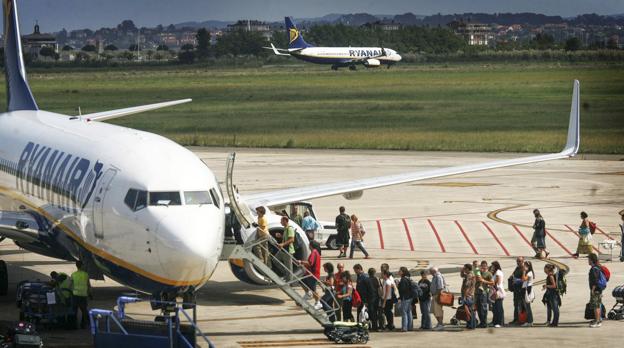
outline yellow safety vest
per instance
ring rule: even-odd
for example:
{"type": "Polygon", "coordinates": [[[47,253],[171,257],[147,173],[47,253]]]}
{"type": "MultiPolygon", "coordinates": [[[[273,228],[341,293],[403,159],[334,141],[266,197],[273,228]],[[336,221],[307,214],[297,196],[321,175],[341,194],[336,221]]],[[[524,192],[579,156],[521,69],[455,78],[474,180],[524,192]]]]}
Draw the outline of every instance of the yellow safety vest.
{"type": "Polygon", "coordinates": [[[73,283],[72,291],[74,296],[88,297],[88,283],[89,279],[88,275],[85,271],[79,270],[71,274],[71,278],[73,283]]]}
{"type": "Polygon", "coordinates": [[[65,280],[63,280],[60,284],[56,284],[59,290],[60,297],[64,300],[65,300],[69,297],[72,292],[71,283],[71,278],[64,273],[59,273],[59,278],[61,275],[65,275],[65,280]],[[68,291],[64,290],[69,290],[69,293],[68,291]]]}

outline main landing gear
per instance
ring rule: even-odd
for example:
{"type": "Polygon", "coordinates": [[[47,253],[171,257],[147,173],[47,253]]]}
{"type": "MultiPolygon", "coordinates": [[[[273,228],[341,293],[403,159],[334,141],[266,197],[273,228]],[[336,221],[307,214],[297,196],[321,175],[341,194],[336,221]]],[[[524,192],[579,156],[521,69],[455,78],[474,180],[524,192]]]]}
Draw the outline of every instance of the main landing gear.
{"type": "Polygon", "coordinates": [[[349,70],[353,71],[357,70],[356,66],[354,65],[350,65],[349,68],[349,70]]]}

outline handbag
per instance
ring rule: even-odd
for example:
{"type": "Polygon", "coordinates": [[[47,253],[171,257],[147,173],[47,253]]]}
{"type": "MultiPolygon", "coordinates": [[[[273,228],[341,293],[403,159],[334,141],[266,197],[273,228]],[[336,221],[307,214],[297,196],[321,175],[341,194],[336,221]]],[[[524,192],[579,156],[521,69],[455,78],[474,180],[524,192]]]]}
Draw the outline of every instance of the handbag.
{"type": "Polygon", "coordinates": [[[525,294],[525,303],[529,304],[533,302],[535,298],[535,294],[533,290],[529,290],[529,288],[527,288],[525,294]]]}
{"type": "Polygon", "coordinates": [[[455,317],[458,320],[465,321],[469,321],[471,318],[470,312],[467,307],[468,306],[464,305],[458,307],[456,312],[455,317]]]}
{"type": "Polygon", "coordinates": [[[454,296],[451,292],[444,290],[443,290],[439,293],[438,298],[438,303],[443,306],[452,306],[454,302],[454,296]]]}

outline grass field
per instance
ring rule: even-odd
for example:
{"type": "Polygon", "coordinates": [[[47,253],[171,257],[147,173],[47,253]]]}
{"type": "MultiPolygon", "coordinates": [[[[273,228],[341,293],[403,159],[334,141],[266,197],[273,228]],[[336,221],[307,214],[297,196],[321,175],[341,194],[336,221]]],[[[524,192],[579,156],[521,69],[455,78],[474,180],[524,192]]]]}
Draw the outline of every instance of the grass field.
{"type": "Polygon", "coordinates": [[[194,98],[193,103],[110,121],[117,124],[158,133],[186,145],[434,150],[539,152],[558,151],[564,144],[569,113],[573,78],[581,80],[582,126],[581,151],[585,153],[624,153],[624,64],[575,65],[550,63],[500,64],[403,65],[387,70],[332,71],[328,68],[311,65],[219,70],[194,67],[168,67],[151,69],[31,71],[29,78],[40,108],[75,115],[78,106],[86,113],[188,97],[194,98]]]}

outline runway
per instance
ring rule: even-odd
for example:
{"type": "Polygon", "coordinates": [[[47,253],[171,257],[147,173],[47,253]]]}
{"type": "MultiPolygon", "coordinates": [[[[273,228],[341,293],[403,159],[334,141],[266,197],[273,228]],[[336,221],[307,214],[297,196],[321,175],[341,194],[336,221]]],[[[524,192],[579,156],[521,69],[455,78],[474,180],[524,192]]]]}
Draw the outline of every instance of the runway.
{"type": "MultiPolygon", "coordinates": [[[[579,212],[585,210],[600,229],[594,236],[594,245],[598,250],[602,240],[619,238],[619,213],[624,207],[624,155],[555,161],[487,171],[367,191],[360,200],[348,201],[341,197],[329,197],[311,201],[320,220],[333,221],[339,206],[344,205],[349,213],[358,215],[366,228],[365,243],[373,258],[366,261],[356,252],[356,259],[344,261],[349,269],[357,262],[368,268],[387,262],[394,271],[401,266],[420,268],[435,265],[452,270],[473,259],[500,260],[506,275],[513,270],[514,258],[519,255],[533,256],[529,243],[532,235],[533,209],[539,207],[546,221],[548,233],[547,244],[552,257],[569,265],[568,293],[563,300],[560,329],[550,329],[538,326],[520,334],[518,329],[466,332],[459,327],[450,327],[444,332],[373,333],[367,347],[407,347],[433,340],[440,346],[456,346],[468,340],[494,338],[483,333],[495,334],[497,339],[511,346],[529,346],[551,342],[572,346],[592,344],[602,346],[620,344],[620,322],[606,322],[596,335],[583,319],[584,306],[588,299],[587,280],[587,263],[586,259],[573,260],[570,256],[576,249],[579,212]]],[[[233,179],[241,194],[324,183],[517,157],[523,154],[324,150],[233,149],[238,153],[233,179]]],[[[239,282],[230,272],[227,264],[221,263],[209,283],[198,292],[200,328],[220,347],[315,346],[333,346],[324,340],[318,324],[277,289],[253,286],[239,282]]],[[[0,246],[0,256],[8,262],[12,289],[19,280],[45,276],[52,270],[73,271],[73,265],[20,250],[6,240],[0,246]]],[[[224,182],[226,156],[231,149],[213,148],[191,148],[224,182]]],[[[94,306],[111,309],[118,295],[128,290],[109,280],[92,283],[96,288],[94,306]]],[[[84,332],[53,331],[47,334],[51,346],[63,346],[60,342],[71,342],[66,346],[82,346],[89,338],[84,332]]],[[[624,268],[619,262],[607,263],[613,275],[603,299],[608,310],[613,304],[610,288],[624,283],[624,268]]],[[[13,297],[2,298],[0,320],[14,320],[18,317],[13,297]]],[[[545,322],[545,309],[539,302],[541,291],[533,305],[536,323],[545,322]]],[[[445,275],[453,291],[459,291],[460,276],[453,271],[445,275]]],[[[129,306],[129,311],[137,316],[151,316],[146,305],[129,306]]],[[[323,261],[336,262],[337,252],[323,250],[323,261]]],[[[538,280],[544,279],[542,262],[534,261],[538,280]]],[[[511,321],[511,296],[505,303],[506,321],[511,321]]],[[[452,311],[447,309],[445,319],[450,319],[452,311]]]]}

